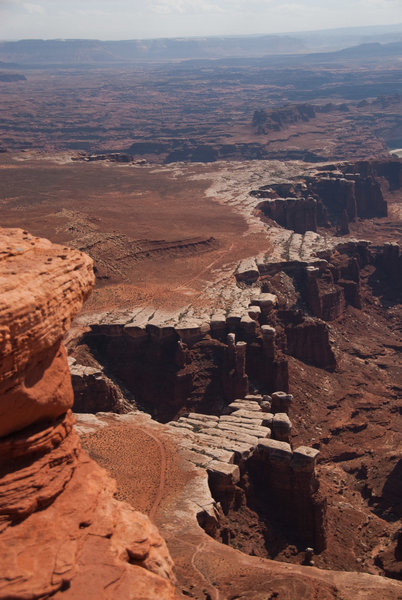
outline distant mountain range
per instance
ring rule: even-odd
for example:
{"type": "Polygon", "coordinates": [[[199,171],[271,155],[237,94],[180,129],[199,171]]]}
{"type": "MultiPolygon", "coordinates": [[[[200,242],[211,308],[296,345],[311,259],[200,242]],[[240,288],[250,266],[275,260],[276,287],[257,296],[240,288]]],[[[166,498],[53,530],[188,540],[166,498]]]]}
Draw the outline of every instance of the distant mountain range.
{"type": "Polygon", "coordinates": [[[115,65],[143,61],[222,59],[239,58],[278,57],[278,62],[286,62],[290,54],[294,63],[295,57],[309,55],[309,60],[316,60],[324,57],[328,59],[392,56],[402,52],[402,25],[385,27],[359,28],[296,33],[284,35],[237,36],[194,38],[177,38],[113,41],[75,39],[63,40],[25,40],[0,42],[0,67],[5,68],[18,65],[26,67],[43,66],[115,65]]]}
{"type": "Polygon", "coordinates": [[[113,41],[83,40],[23,40],[15,42],[6,42],[0,43],[0,59],[4,61],[11,61],[23,64],[76,64],[107,63],[111,64],[124,63],[141,60],[163,60],[186,59],[221,58],[241,56],[246,57],[262,56],[266,54],[295,53],[306,51],[306,47],[300,40],[287,37],[262,36],[262,37],[172,39],[113,41]]]}

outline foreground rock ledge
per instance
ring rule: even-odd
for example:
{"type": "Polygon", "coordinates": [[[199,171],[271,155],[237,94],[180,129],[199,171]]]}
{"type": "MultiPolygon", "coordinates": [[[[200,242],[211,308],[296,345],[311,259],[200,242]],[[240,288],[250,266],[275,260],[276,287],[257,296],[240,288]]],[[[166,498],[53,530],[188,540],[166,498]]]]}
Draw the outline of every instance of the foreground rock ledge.
{"type": "Polygon", "coordinates": [[[78,437],[74,430],[71,410],[73,395],[62,337],[89,294],[94,281],[91,260],[85,255],[34,237],[24,231],[0,229],[0,238],[0,565],[0,599],[71,598],[176,599],[171,559],[164,541],[147,517],[114,499],[115,482],[81,450],[78,437]]]}

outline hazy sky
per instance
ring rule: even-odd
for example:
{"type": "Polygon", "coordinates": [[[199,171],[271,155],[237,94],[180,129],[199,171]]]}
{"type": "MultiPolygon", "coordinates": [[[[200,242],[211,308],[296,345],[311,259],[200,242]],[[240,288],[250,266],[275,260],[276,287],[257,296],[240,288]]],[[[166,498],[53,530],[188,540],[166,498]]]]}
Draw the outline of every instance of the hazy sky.
{"type": "Polygon", "coordinates": [[[89,0],[33,0],[29,2],[22,0],[0,0],[0,39],[43,38],[82,38],[119,39],[226,34],[273,33],[366,25],[402,23],[402,0],[284,0],[89,0]]]}

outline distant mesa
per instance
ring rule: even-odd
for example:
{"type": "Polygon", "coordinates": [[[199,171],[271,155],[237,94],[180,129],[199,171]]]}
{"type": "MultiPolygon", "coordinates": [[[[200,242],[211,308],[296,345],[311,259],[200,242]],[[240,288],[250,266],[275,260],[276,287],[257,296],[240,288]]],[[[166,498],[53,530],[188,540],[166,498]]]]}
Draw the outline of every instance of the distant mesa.
{"type": "Polygon", "coordinates": [[[324,105],[303,104],[289,105],[269,111],[262,109],[256,110],[253,115],[252,124],[259,134],[271,131],[278,131],[292,124],[302,121],[306,122],[316,117],[317,113],[326,113],[336,111],[340,111],[345,112],[349,111],[348,105],[344,103],[340,104],[328,103],[324,105]]]}
{"type": "Polygon", "coordinates": [[[25,75],[14,73],[0,73],[0,82],[9,82],[22,81],[26,81],[26,79],[25,75]]]}
{"type": "MultiPolygon", "coordinates": [[[[116,41],[107,41],[87,39],[48,40],[32,39],[4,42],[0,42],[0,56],[3,61],[28,65],[99,65],[128,64],[134,61],[145,60],[184,60],[229,59],[237,57],[247,58],[268,56],[278,65],[309,63],[321,63],[324,56],[326,61],[335,61],[359,58],[364,59],[399,56],[402,44],[399,40],[386,44],[375,41],[358,45],[359,36],[347,35],[329,38],[324,43],[321,36],[314,36],[314,31],[289,35],[265,35],[221,36],[190,38],[139,39],[116,41]]],[[[393,39],[399,39],[397,33],[393,39]]],[[[385,39],[379,35],[379,40],[385,39]]]]}

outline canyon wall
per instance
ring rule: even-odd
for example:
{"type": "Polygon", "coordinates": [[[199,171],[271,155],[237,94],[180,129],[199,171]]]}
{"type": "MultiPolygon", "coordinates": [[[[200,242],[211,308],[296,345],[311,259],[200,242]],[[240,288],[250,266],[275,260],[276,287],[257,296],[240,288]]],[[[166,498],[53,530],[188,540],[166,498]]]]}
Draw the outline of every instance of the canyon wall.
{"type": "MultiPolygon", "coordinates": [[[[275,237],[275,249],[262,257],[245,259],[238,265],[235,275],[237,285],[229,307],[200,315],[186,307],[183,313],[171,314],[133,309],[121,315],[112,312],[94,323],[81,341],[107,370],[109,376],[124,385],[139,406],[162,422],[177,417],[186,409],[214,414],[233,400],[255,391],[268,394],[278,389],[289,390],[287,357],[291,356],[320,368],[334,370],[338,362],[331,341],[329,323],[340,318],[349,307],[362,309],[361,269],[373,269],[372,282],[401,281],[401,256],[398,244],[375,246],[364,240],[350,240],[315,233],[318,227],[334,228],[342,235],[349,231],[349,223],[359,219],[387,216],[388,207],[382,192],[385,186],[396,190],[401,184],[401,160],[329,164],[318,168],[301,178],[263,186],[249,195],[263,200],[257,206],[257,213],[266,221],[274,219],[285,231],[266,223],[275,237]],[[245,289],[249,295],[245,302],[242,293],[245,289]]],[[[101,382],[82,375],[89,366],[76,364],[74,374],[77,410],[99,411],[99,404],[88,402],[87,385],[92,381],[100,390],[101,382]]],[[[102,406],[112,406],[114,401],[105,399],[102,406]]]]}
{"type": "Polygon", "coordinates": [[[34,237],[21,230],[1,230],[0,277],[2,283],[0,298],[0,333],[2,360],[0,371],[0,599],[69,598],[91,597],[102,598],[175,598],[171,558],[156,528],[146,517],[114,499],[116,486],[113,480],[82,451],[72,415],[73,393],[62,337],[90,292],[94,281],[91,260],[85,255],[34,237]]]}
{"type": "Polygon", "coordinates": [[[365,177],[373,177],[383,179],[387,182],[388,188],[391,191],[400,189],[402,185],[402,160],[396,158],[392,159],[358,161],[355,163],[345,163],[342,168],[344,173],[358,173],[365,177]]]}
{"type": "Polygon", "coordinates": [[[222,409],[234,399],[245,396],[249,392],[250,378],[264,387],[268,392],[288,388],[287,363],[284,355],[275,343],[275,329],[267,324],[274,315],[273,304],[277,301],[273,295],[267,295],[256,298],[250,308],[236,314],[215,314],[209,322],[202,323],[180,322],[180,316],[169,323],[158,321],[157,315],[149,322],[140,322],[127,316],[119,322],[115,315],[104,318],[102,322],[93,324],[90,331],[82,340],[89,347],[100,363],[107,365],[108,371],[118,378],[135,397],[138,406],[144,408],[159,420],[164,421],[174,418],[184,409],[213,413],[222,409]]]}
{"type": "Polygon", "coordinates": [[[376,259],[375,263],[380,274],[390,282],[393,287],[400,289],[402,285],[402,254],[400,246],[396,243],[388,243],[383,246],[377,248],[376,259]]]}
{"type": "MultiPolygon", "coordinates": [[[[272,396],[248,395],[243,399],[237,399],[226,407],[224,414],[217,416],[194,413],[189,413],[170,423],[187,454],[188,460],[194,464],[207,470],[212,495],[228,518],[237,520],[239,509],[248,505],[253,506],[268,527],[282,528],[282,537],[288,544],[291,539],[304,547],[311,546],[319,553],[326,547],[326,503],[319,491],[319,482],[315,472],[315,465],[319,450],[304,446],[293,449],[290,442],[292,425],[288,413],[294,396],[283,392],[274,392],[272,396]]],[[[213,519],[213,515],[199,515],[199,521],[209,534],[230,544],[230,531],[225,518],[217,512],[217,518],[213,519]]],[[[267,538],[266,543],[267,550],[271,547],[273,541],[267,538]]]]}
{"type": "Polygon", "coordinates": [[[275,184],[262,187],[249,193],[254,197],[266,199],[257,206],[263,216],[273,220],[283,227],[302,234],[308,231],[317,231],[318,226],[325,227],[336,226],[340,234],[349,233],[348,224],[359,218],[387,217],[387,205],[382,193],[380,183],[376,178],[378,172],[382,177],[386,177],[392,189],[398,189],[400,185],[400,176],[398,168],[399,162],[378,163],[378,169],[368,163],[329,165],[292,184],[275,184]]]}
{"type": "MultiPolygon", "coordinates": [[[[256,390],[266,395],[278,390],[289,391],[288,355],[323,369],[335,370],[337,362],[331,340],[329,324],[343,315],[348,306],[362,309],[360,272],[367,267],[374,268],[375,278],[392,277],[399,274],[401,261],[399,246],[392,244],[371,247],[367,241],[340,242],[332,249],[318,252],[308,260],[259,262],[244,261],[235,274],[241,295],[243,285],[250,296],[243,306],[231,311],[212,314],[209,318],[186,320],[180,313],[168,315],[162,311],[154,311],[144,318],[142,310],[107,314],[91,325],[80,341],[107,370],[110,377],[122,383],[135,399],[136,405],[163,422],[173,419],[186,410],[216,415],[232,401],[256,390]]],[[[77,379],[75,372],[85,373],[88,367],[75,364],[73,372],[77,398],[82,391],[82,377],[77,379]]],[[[101,410],[99,402],[92,407],[87,400],[83,405],[90,412],[101,410]]],[[[79,397],[76,409],[83,410],[79,397]]]]}
{"type": "Polygon", "coordinates": [[[96,366],[80,365],[74,358],[70,357],[68,360],[74,394],[74,413],[81,413],[114,412],[114,413],[123,414],[130,412],[135,409],[135,403],[131,395],[125,389],[124,391],[112,380],[105,374],[101,366],[93,360],[96,366]]]}

